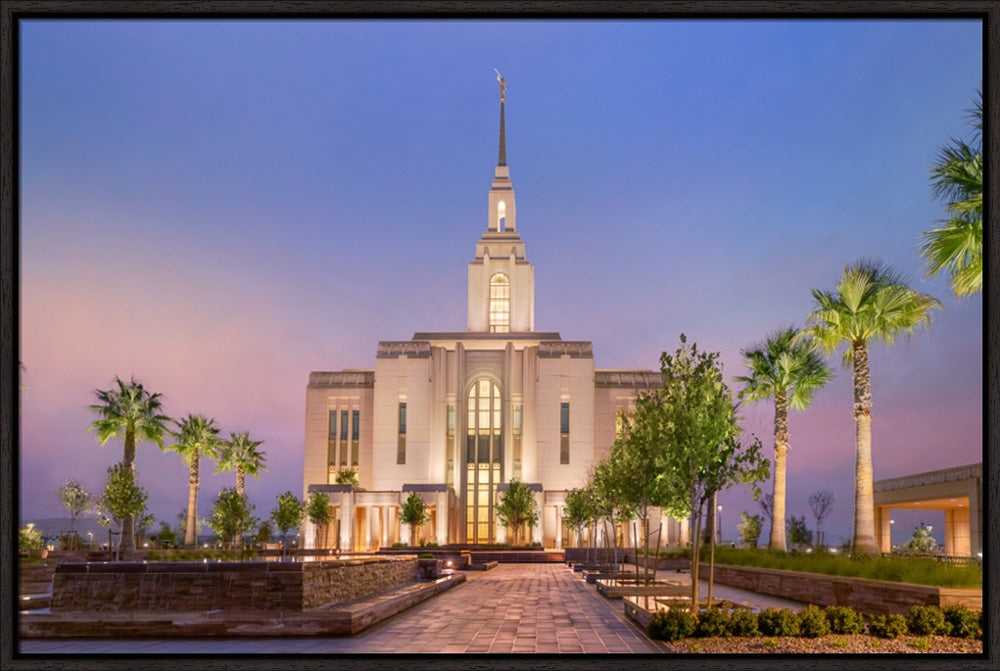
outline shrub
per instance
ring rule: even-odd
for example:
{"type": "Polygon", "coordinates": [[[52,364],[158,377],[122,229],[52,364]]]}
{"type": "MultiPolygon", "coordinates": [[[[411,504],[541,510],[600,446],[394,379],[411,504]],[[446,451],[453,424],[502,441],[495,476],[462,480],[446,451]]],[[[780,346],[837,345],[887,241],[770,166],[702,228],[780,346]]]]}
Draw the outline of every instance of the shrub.
{"type": "Polygon", "coordinates": [[[829,606],[823,611],[826,617],[830,628],[830,632],[836,634],[859,634],[863,632],[864,628],[863,616],[848,607],[838,606],[829,606]]]}
{"type": "Polygon", "coordinates": [[[929,606],[913,605],[910,610],[907,619],[907,627],[910,634],[921,636],[928,635],[946,635],[950,633],[951,627],[940,608],[929,606]]]}
{"type": "Polygon", "coordinates": [[[729,613],[718,607],[714,607],[700,611],[697,620],[697,624],[695,635],[701,637],[727,637],[731,635],[729,625],[730,617],[729,613]]]}
{"type": "Polygon", "coordinates": [[[729,625],[730,631],[733,636],[744,637],[755,637],[761,635],[758,625],[758,615],[751,610],[737,609],[731,613],[729,625]]]}
{"type": "Polygon", "coordinates": [[[407,544],[402,542],[396,542],[392,543],[391,547],[407,547],[407,544]]]}
{"type": "Polygon", "coordinates": [[[973,611],[964,606],[958,605],[949,605],[942,608],[942,613],[945,620],[950,627],[950,635],[954,637],[965,638],[976,638],[981,636],[980,622],[981,618],[979,612],[973,611]]]}
{"type": "Polygon", "coordinates": [[[894,639],[901,635],[905,635],[907,631],[906,618],[899,614],[891,614],[887,615],[874,616],[870,619],[868,627],[870,634],[881,638],[894,639]]]}
{"type": "Polygon", "coordinates": [[[789,609],[766,608],[759,613],[758,620],[758,626],[762,634],[766,636],[797,636],[799,632],[798,620],[795,613],[789,609]]]}
{"type": "Polygon", "coordinates": [[[816,638],[824,636],[830,632],[829,624],[824,612],[814,605],[811,605],[806,608],[799,611],[797,615],[799,635],[808,638],[816,638]]]}
{"type": "Polygon", "coordinates": [[[422,554],[418,554],[418,559],[434,559],[435,555],[431,553],[420,553],[422,554]]]}
{"type": "Polygon", "coordinates": [[[689,637],[694,633],[697,623],[692,613],[682,608],[672,608],[666,611],[657,611],[652,615],[648,631],[651,638],[668,641],[674,641],[689,637]]]}

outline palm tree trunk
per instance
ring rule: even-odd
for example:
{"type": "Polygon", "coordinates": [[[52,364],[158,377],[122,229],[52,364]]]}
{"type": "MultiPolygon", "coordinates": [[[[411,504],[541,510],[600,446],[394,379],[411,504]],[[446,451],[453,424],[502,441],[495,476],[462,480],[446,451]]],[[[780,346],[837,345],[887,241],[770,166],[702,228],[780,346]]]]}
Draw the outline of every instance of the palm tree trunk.
{"type": "Polygon", "coordinates": [[[187,510],[184,546],[194,546],[197,542],[196,524],[197,512],[197,503],[199,484],[199,454],[196,449],[192,454],[189,472],[189,496],[187,510]]]}
{"type": "Polygon", "coordinates": [[[775,408],[774,431],[775,469],[773,487],[772,519],[769,544],[769,549],[786,551],[785,505],[786,495],[786,467],[788,444],[788,405],[787,394],[783,389],[775,393],[775,408]]]}
{"type": "MultiPolygon", "coordinates": [[[[127,467],[135,473],[135,455],[136,451],[135,436],[135,429],[134,425],[130,423],[126,429],[124,444],[123,467],[127,467]]],[[[134,527],[134,519],[131,515],[122,520],[120,532],[119,546],[122,551],[130,551],[135,549],[134,527]]]]}
{"type": "MultiPolygon", "coordinates": [[[[239,465],[237,465],[236,472],[236,489],[237,493],[240,497],[244,497],[245,491],[245,473],[243,468],[239,465]]],[[[242,532],[234,540],[234,548],[236,552],[241,551],[243,543],[242,532]]]]}
{"type": "Polygon", "coordinates": [[[868,358],[868,350],[866,341],[857,341],[852,344],[853,377],[854,389],[854,412],[856,427],[855,511],[853,549],[856,554],[878,554],[878,549],[875,539],[872,455],[871,446],[871,385],[868,358]]]}

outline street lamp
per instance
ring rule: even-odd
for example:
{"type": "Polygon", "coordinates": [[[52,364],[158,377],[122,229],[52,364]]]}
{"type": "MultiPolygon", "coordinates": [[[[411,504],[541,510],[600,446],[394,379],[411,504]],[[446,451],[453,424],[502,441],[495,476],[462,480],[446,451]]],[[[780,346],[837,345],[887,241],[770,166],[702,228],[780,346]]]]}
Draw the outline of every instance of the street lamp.
{"type": "Polygon", "coordinates": [[[93,549],[93,532],[88,532],[89,540],[89,545],[88,549],[93,549]]]}
{"type": "Polygon", "coordinates": [[[721,544],[722,539],[721,530],[722,526],[721,521],[721,516],[723,507],[720,503],[717,507],[718,514],[717,518],[718,526],[718,539],[721,544]]]}

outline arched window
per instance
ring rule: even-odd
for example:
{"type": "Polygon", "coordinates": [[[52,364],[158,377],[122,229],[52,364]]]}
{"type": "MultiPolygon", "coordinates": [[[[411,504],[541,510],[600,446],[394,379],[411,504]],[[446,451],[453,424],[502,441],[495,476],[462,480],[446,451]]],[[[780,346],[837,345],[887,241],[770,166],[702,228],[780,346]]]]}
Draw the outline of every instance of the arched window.
{"type": "Polygon", "coordinates": [[[502,201],[500,201],[497,206],[497,230],[501,232],[505,231],[505,203],[502,201]]]}
{"type": "Polygon", "coordinates": [[[484,543],[493,541],[493,498],[501,476],[503,439],[500,388],[491,379],[479,378],[470,388],[467,399],[466,489],[466,541],[472,543],[484,543]]]}
{"type": "Polygon", "coordinates": [[[510,331],[510,282],[506,276],[498,273],[491,278],[490,283],[489,312],[489,331],[496,333],[506,333],[510,331]]]}

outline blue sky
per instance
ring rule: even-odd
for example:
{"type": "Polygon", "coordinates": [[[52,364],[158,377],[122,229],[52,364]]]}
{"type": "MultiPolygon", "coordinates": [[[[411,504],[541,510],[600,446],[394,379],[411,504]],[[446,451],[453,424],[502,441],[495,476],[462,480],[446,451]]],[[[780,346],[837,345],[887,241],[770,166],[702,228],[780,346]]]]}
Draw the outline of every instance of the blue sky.
{"type": "MultiPolygon", "coordinates": [[[[377,340],[409,339],[415,331],[464,329],[466,267],[486,222],[486,197],[497,152],[497,68],[507,78],[507,157],[518,199],[518,227],[536,272],[536,329],[593,342],[598,367],[657,368],[660,352],[677,348],[679,333],[722,355],[727,377],[745,373],[738,352],[783,325],[802,324],[811,307],[810,288],[831,288],[845,265],[864,256],[882,258],[945,304],[930,332],[872,353],[875,474],[880,478],[978,462],[982,451],[982,305],[979,297],[957,302],[941,280],[925,278],[917,250],[920,234],[944,215],[929,190],[928,167],[941,143],[968,134],[966,111],[983,79],[981,25],[963,20],[377,20],[42,20],[21,22],[20,357],[25,367],[21,417],[21,517],[56,516],[55,486],[72,476],[97,491],[121,444],[98,447],[89,427],[94,391],[131,374],[163,395],[168,415],[209,414],[224,429],[262,438],[271,468],[247,489],[263,517],[283,490],[301,491],[304,396],[309,371],[372,366],[377,340]]],[[[850,376],[833,357],[837,378],[818,394],[813,409],[792,415],[788,513],[810,517],[806,499],[819,487],[836,493],[827,538],[850,537],[853,488],[853,433],[850,376]]],[[[137,465],[155,514],[171,521],[186,503],[186,470],[176,455],[141,445],[137,465]]],[[[737,510],[757,511],[745,488],[725,494],[724,536],[734,536],[737,510]]],[[[770,447],[772,408],[763,402],[747,409],[745,424],[770,447]]],[[[205,477],[199,513],[207,517],[213,495],[233,477],[205,477]]]]}

